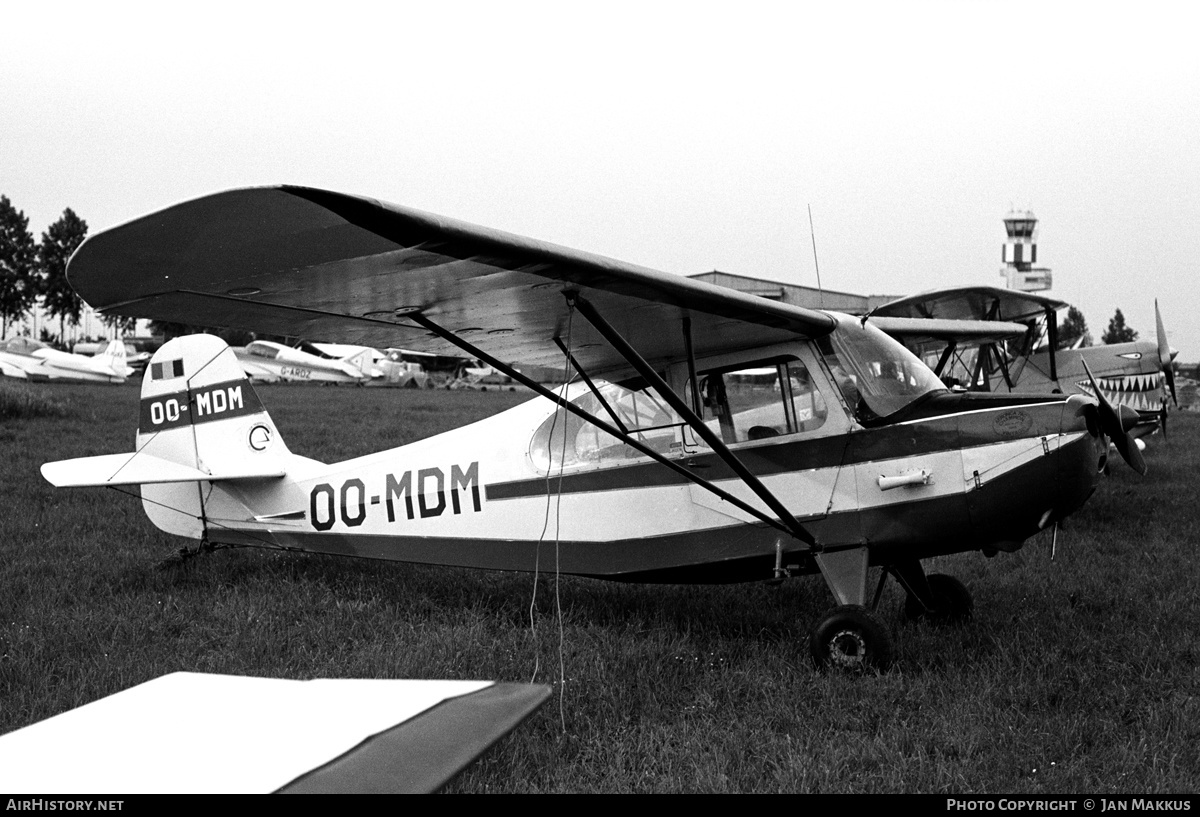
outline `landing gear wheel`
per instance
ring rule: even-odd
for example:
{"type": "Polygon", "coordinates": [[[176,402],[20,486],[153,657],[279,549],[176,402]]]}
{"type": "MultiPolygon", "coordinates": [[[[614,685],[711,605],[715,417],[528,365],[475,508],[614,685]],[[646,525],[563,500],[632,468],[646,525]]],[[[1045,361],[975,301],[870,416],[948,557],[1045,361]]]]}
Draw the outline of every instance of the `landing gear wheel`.
{"type": "Polygon", "coordinates": [[[814,627],[810,633],[810,653],[815,666],[819,669],[832,668],[846,670],[885,670],[890,666],[893,656],[892,639],[885,625],[872,613],[864,607],[856,605],[843,605],[832,609],[814,627]]]}
{"type": "Polygon", "coordinates": [[[932,597],[932,609],[928,611],[918,598],[911,594],[906,597],[904,612],[905,618],[912,621],[925,620],[939,624],[952,624],[964,622],[972,616],[973,608],[973,600],[970,592],[962,582],[952,576],[945,574],[932,574],[927,577],[932,597]]]}

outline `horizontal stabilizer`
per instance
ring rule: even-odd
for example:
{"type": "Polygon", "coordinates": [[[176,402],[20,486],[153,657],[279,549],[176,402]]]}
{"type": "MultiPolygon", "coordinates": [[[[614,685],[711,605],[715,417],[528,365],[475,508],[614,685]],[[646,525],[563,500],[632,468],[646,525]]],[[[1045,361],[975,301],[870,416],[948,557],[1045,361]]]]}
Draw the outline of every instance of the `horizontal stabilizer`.
{"type": "Polygon", "coordinates": [[[44,478],[56,487],[79,487],[156,484],[204,481],[224,481],[281,478],[286,474],[278,462],[270,463],[271,467],[239,470],[232,468],[213,473],[147,454],[126,453],[73,459],[47,463],[40,467],[44,478]]]}

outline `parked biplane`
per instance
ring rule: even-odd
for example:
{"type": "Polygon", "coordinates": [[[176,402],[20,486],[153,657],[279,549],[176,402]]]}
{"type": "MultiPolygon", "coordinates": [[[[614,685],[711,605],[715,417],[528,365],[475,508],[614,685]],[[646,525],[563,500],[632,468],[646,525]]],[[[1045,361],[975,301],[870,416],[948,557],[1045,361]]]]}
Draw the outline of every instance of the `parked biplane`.
{"type": "Polygon", "coordinates": [[[1105,434],[1129,441],[1119,413],[1084,396],[953,393],[917,357],[866,320],[779,303],[622,262],[377,201],[307,187],[238,189],[187,202],[89,237],[70,261],[69,278],[84,299],[103,312],[449,354],[454,349],[503,372],[543,397],[483,421],[390,451],[329,465],[292,454],[225,343],[208,335],[179,337],[159,349],[144,382],[135,452],[45,464],[41,473],[56,486],[140,485],[146,514],[164,531],[204,541],[502,570],[544,570],[623,581],[722,582],[820,573],[838,604],[811,629],[810,650],[817,665],[886,666],[893,655],[892,635],[874,610],[889,574],[907,590],[906,613],[939,621],[966,617],[973,606],[968,590],[952,576],[924,574],[921,559],[962,551],[1009,552],[1078,508],[1092,493],[1108,450],[1105,434]],[[510,362],[578,371],[576,381],[555,391],[522,375],[510,362]],[[874,595],[867,585],[871,567],[882,567],[874,595]]]}
{"type": "Polygon", "coordinates": [[[943,380],[973,390],[1000,392],[1036,392],[1095,395],[1091,376],[1109,404],[1136,411],[1139,419],[1131,433],[1138,438],[1166,426],[1168,393],[1177,406],[1172,362],[1176,352],[1169,346],[1156,300],[1156,338],[1109,345],[1059,349],[1057,313],[1068,304],[1048,296],[989,286],[967,286],[936,290],[902,298],[874,309],[870,319],[922,357],[943,380]],[[995,326],[992,336],[970,331],[981,321],[995,326]],[[891,322],[896,317],[910,320],[891,322]],[[960,321],[964,330],[955,331],[960,321]]]}
{"type": "Polygon", "coordinates": [[[126,343],[118,340],[110,341],[104,349],[91,356],[64,352],[29,337],[17,336],[0,343],[0,374],[9,377],[39,381],[122,383],[135,372],[127,363],[126,343]]]}

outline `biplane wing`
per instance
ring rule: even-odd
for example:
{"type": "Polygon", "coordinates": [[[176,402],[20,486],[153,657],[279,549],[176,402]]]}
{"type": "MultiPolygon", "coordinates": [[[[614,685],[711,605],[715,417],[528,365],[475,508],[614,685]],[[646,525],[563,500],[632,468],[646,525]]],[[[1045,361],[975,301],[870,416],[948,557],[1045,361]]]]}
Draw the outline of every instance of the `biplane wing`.
{"type": "Polygon", "coordinates": [[[868,319],[928,360],[938,374],[943,375],[952,356],[964,349],[978,349],[978,354],[957,371],[976,389],[1078,394],[1097,397],[1097,386],[1109,402],[1138,412],[1141,417],[1135,437],[1166,426],[1166,395],[1174,396],[1172,356],[1156,300],[1156,341],[1144,340],[1095,347],[1058,349],[1057,311],[1068,304],[1048,296],[989,286],[969,286],[934,290],[895,300],[876,309],[868,319]],[[1010,335],[1000,334],[1007,327],[1022,330],[1010,335]],[[988,326],[995,327],[996,336],[988,337],[988,326]],[[936,365],[930,356],[942,349],[936,365]]]}
{"type": "Polygon", "coordinates": [[[963,344],[979,344],[992,343],[1019,338],[1028,332],[1029,326],[1011,321],[998,321],[912,318],[898,317],[877,317],[873,315],[869,320],[878,328],[890,335],[907,343],[922,346],[929,343],[954,341],[963,344]]]}
{"type": "Polygon", "coordinates": [[[566,327],[571,311],[563,292],[574,291],[587,298],[650,361],[680,359],[686,354],[684,324],[689,321],[696,355],[739,349],[830,333],[835,321],[824,313],[778,303],[631,264],[370,199],[308,188],[286,187],[237,189],[190,201],[92,236],[74,254],[67,274],[79,294],[98,311],[192,324],[246,328],[265,333],[327,338],[374,347],[396,346],[436,354],[462,354],[429,326],[485,346],[498,360],[529,365],[562,366],[562,353],[551,339],[567,338],[580,365],[597,374],[626,363],[585,321],[566,327]]]}
{"type": "Polygon", "coordinates": [[[0,737],[0,786],[6,790],[60,794],[203,793],[422,793],[436,791],[543,704],[552,691],[545,685],[467,681],[364,679],[317,679],[305,681],[178,672],[146,682],[0,737]]]}
{"type": "Polygon", "coordinates": [[[895,300],[876,308],[871,314],[875,317],[942,319],[954,321],[1022,321],[1043,316],[1048,312],[1067,306],[1065,302],[1047,296],[990,286],[962,286],[927,291],[895,300]]]}

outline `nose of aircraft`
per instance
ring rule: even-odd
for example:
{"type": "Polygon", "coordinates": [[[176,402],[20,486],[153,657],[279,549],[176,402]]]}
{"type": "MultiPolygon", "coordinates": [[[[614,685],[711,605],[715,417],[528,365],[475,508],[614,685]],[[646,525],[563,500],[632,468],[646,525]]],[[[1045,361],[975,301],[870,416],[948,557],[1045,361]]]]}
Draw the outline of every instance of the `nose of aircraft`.
{"type": "Polygon", "coordinates": [[[1174,377],[1173,360],[1177,352],[1171,348],[1167,340],[1166,333],[1158,303],[1156,298],[1155,302],[1156,322],[1156,334],[1160,365],[1164,374],[1174,404],[1178,407],[1174,377]]]}
{"type": "Polygon", "coordinates": [[[1103,472],[1107,464],[1109,449],[1109,444],[1102,425],[1098,407],[1082,395],[1071,395],[1064,406],[1060,431],[1065,435],[1087,430],[1094,455],[1092,459],[1095,473],[1103,472]]]}
{"type": "Polygon", "coordinates": [[[1059,449],[1057,499],[1054,508],[1047,515],[1047,520],[1057,521],[1065,517],[1081,506],[1094,491],[1101,473],[1107,464],[1108,444],[1097,406],[1082,395],[1073,395],[1064,402],[1060,430],[1065,441],[1059,449]],[[1075,437],[1080,431],[1087,432],[1082,437],[1075,437]]]}
{"type": "Polygon", "coordinates": [[[1082,361],[1091,383],[1091,388],[1098,401],[1097,408],[1100,430],[1111,439],[1124,460],[1141,475],[1145,475],[1147,466],[1140,449],[1129,435],[1129,431],[1137,421],[1136,412],[1122,406],[1123,411],[1116,410],[1108,401],[1099,388],[1086,361],[1082,361]]]}

